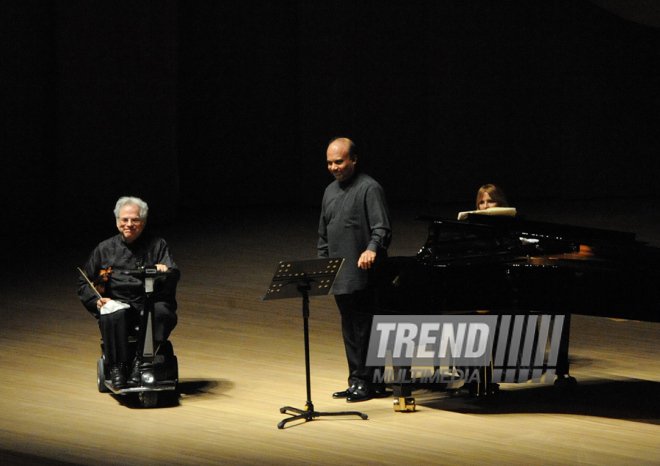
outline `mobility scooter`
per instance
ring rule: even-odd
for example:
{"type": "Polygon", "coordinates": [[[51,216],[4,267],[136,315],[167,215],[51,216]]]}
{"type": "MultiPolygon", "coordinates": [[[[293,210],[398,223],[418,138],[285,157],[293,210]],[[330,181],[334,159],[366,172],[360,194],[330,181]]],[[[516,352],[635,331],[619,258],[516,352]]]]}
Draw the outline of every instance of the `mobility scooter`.
{"type": "MultiPolygon", "coordinates": [[[[119,389],[115,389],[110,380],[110,367],[106,364],[103,356],[97,361],[97,382],[99,393],[113,393],[117,395],[137,395],[140,407],[151,408],[158,406],[159,396],[167,392],[173,393],[176,389],[178,381],[178,363],[177,358],[174,354],[172,345],[169,340],[162,343],[156,348],[153,334],[154,310],[154,304],[153,295],[156,282],[175,272],[170,271],[164,272],[157,271],[155,267],[142,267],[135,270],[114,271],[115,274],[125,274],[139,279],[143,282],[145,299],[144,309],[140,312],[138,323],[129,339],[130,352],[135,354],[139,361],[140,381],[137,385],[129,386],[119,389]]],[[[101,346],[103,352],[103,342],[101,346]]]]}

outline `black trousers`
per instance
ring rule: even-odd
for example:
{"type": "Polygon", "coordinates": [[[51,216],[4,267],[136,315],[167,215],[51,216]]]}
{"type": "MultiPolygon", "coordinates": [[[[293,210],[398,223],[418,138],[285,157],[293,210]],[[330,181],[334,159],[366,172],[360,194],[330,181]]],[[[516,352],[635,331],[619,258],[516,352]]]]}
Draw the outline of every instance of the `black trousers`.
{"type": "Polygon", "coordinates": [[[373,386],[375,367],[366,366],[367,355],[373,317],[374,297],[372,290],[361,290],[351,294],[335,295],[335,299],[342,318],[342,332],[349,372],[348,381],[349,388],[352,384],[361,385],[366,388],[381,388],[373,386]]]}
{"type": "MultiPolygon", "coordinates": [[[[129,350],[128,337],[135,332],[133,330],[138,323],[139,312],[131,307],[108,314],[101,315],[98,322],[104,344],[104,356],[106,364],[112,365],[121,362],[132,362],[136,355],[129,350]]],[[[176,312],[171,310],[167,304],[158,301],[154,306],[154,320],[153,325],[155,345],[167,340],[171,332],[176,325],[178,320],[176,312]]]]}

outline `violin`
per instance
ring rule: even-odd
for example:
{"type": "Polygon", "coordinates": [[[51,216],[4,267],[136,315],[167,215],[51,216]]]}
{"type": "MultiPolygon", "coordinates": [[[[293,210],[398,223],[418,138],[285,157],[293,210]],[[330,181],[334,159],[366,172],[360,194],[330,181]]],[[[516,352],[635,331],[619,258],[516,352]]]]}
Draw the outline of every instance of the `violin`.
{"type": "Polygon", "coordinates": [[[98,276],[94,281],[93,285],[95,289],[99,294],[104,295],[106,290],[106,285],[109,279],[113,273],[112,267],[108,267],[107,269],[101,269],[98,276]]]}

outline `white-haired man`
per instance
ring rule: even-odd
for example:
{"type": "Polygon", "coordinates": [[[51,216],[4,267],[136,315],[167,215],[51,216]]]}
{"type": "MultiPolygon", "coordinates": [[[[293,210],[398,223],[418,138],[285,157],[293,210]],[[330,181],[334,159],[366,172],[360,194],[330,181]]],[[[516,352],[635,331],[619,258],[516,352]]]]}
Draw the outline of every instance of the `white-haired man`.
{"type": "MultiPolygon", "coordinates": [[[[93,251],[83,269],[84,273],[93,281],[108,270],[133,270],[145,266],[155,266],[158,271],[174,271],[154,293],[154,337],[156,345],[166,340],[177,323],[176,286],[180,275],[166,243],[163,239],[143,233],[147,222],[148,205],[137,197],[122,197],[117,201],[114,211],[119,234],[101,242],[93,251]]],[[[97,318],[103,341],[105,363],[110,366],[111,383],[116,390],[139,382],[138,360],[135,354],[130,354],[128,338],[139,317],[139,312],[144,306],[144,288],[141,280],[127,275],[113,273],[104,275],[108,280],[103,284],[104,291],[101,300],[84,278],[80,277],[77,284],[78,294],[85,308],[97,318]],[[130,307],[110,313],[101,314],[101,308],[112,299],[131,305],[130,307]],[[132,369],[130,375],[128,371],[132,363],[132,369]]]]}

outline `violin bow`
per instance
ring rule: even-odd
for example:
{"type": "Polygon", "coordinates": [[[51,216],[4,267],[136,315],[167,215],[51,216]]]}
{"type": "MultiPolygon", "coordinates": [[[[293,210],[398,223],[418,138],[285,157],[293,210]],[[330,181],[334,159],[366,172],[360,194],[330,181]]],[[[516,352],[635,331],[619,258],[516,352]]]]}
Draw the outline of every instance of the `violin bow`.
{"type": "Polygon", "coordinates": [[[77,267],[78,270],[82,276],[83,276],[94,292],[95,292],[99,299],[102,299],[102,295],[96,289],[93,284],[86,275],[80,267],[77,267]]]}

